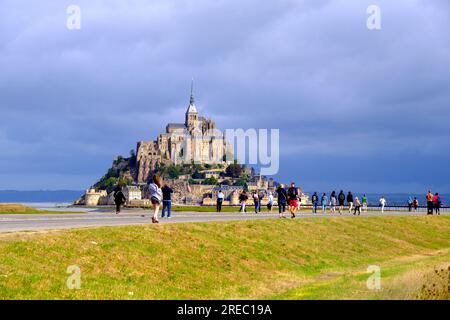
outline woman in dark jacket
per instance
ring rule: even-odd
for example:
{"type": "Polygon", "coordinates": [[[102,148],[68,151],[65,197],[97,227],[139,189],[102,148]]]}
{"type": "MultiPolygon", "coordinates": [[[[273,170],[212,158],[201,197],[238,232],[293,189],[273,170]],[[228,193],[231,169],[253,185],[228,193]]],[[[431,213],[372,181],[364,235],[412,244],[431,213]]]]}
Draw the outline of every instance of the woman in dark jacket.
{"type": "Polygon", "coordinates": [[[283,184],[280,184],[276,191],[277,195],[277,201],[279,209],[279,214],[280,218],[285,218],[284,215],[288,198],[287,192],[283,184]]]}
{"type": "Polygon", "coordinates": [[[116,214],[119,214],[121,210],[121,206],[126,203],[126,199],[122,191],[122,187],[119,185],[115,188],[114,193],[114,200],[116,207],[116,214]]]}

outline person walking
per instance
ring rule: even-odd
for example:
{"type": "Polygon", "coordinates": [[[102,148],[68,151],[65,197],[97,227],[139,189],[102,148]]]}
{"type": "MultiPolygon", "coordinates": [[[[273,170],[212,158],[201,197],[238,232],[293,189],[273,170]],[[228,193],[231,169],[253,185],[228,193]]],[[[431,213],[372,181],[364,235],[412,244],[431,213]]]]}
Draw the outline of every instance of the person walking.
{"type": "Polygon", "coordinates": [[[326,213],[327,206],[328,202],[328,198],[326,194],[327,193],[323,193],[321,200],[322,209],[323,213],[326,213]]]}
{"type": "Polygon", "coordinates": [[[408,205],[408,211],[411,212],[412,212],[413,204],[413,198],[410,196],[407,203],[408,205]]]}
{"type": "Polygon", "coordinates": [[[367,212],[368,210],[368,200],[366,194],[364,194],[362,198],[362,207],[364,212],[367,212]]]}
{"type": "Polygon", "coordinates": [[[286,209],[286,206],[288,197],[286,189],[285,189],[283,184],[280,184],[276,191],[277,195],[277,200],[279,212],[279,217],[281,218],[285,218],[284,213],[286,209]]]}
{"type": "Polygon", "coordinates": [[[429,190],[426,196],[427,206],[427,215],[433,215],[433,209],[434,205],[433,200],[433,195],[431,191],[432,190],[429,190]]]}
{"type": "Polygon", "coordinates": [[[354,201],[353,196],[351,191],[349,191],[347,195],[347,201],[349,209],[349,213],[351,213],[353,206],[354,201]]]}
{"type": "Polygon", "coordinates": [[[438,215],[440,215],[441,202],[441,198],[439,194],[440,193],[435,193],[435,197],[434,195],[433,200],[435,212],[438,215]]]}
{"type": "Polygon", "coordinates": [[[114,196],[114,202],[116,206],[116,214],[119,214],[121,211],[121,206],[126,203],[126,199],[122,191],[122,187],[121,185],[117,185],[114,191],[113,198],[114,196]]]}
{"type": "Polygon", "coordinates": [[[414,211],[417,212],[419,207],[419,202],[417,198],[418,197],[414,197],[413,203],[414,211]]]}
{"type": "Polygon", "coordinates": [[[273,203],[274,201],[272,192],[270,192],[268,198],[268,202],[267,206],[269,213],[272,213],[273,203]]]}
{"type": "Polygon", "coordinates": [[[255,190],[254,192],[253,190],[253,195],[252,195],[254,203],[255,213],[257,214],[259,210],[259,207],[260,205],[258,192],[255,190]]]}
{"type": "Polygon", "coordinates": [[[152,180],[153,181],[149,184],[149,188],[150,198],[154,212],[153,216],[152,217],[152,223],[159,223],[158,216],[159,209],[163,198],[161,187],[162,183],[161,184],[161,179],[159,175],[153,175],[152,180]]]}
{"type": "Polygon", "coordinates": [[[166,183],[161,190],[162,190],[163,198],[163,202],[161,218],[165,218],[165,214],[167,209],[167,218],[170,219],[171,217],[171,211],[172,201],[171,197],[173,193],[174,192],[172,188],[170,188],[166,183]]]}
{"type": "Polygon", "coordinates": [[[354,205],[355,203],[354,214],[355,216],[356,214],[357,211],[359,216],[361,213],[361,203],[358,197],[356,197],[355,200],[354,205]]]}
{"type": "Polygon", "coordinates": [[[248,199],[247,193],[244,189],[239,196],[240,206],[240,212],[244,213],[245,211],[246,213],[246,203],[248,199]]]}
{"type": "Polygon", "coordinates": [[[296,183],[292,182],[290,188],[288,189],[289,209],[291,214],[291,218],[295,218],[296,217],[295,215],[298,205],[298,190],[295,186],[295,184],[296,183]]]}
{"type": "Polygon", "coordinates": [[[258,194],[259,205],[258,206],[258,213],[260,213],[262,208],[262,200],[263,200],[265,195],[262,191],[261,189],[258,194]]]}
{"type": "Polygon", "coordinates": [[[222,206],[225,196],[221,189],[218,192],[217,197],[216,208],[216,212],[220,213],[222,209],[222,206]]]}
{"type": "Polygon", "coordinates": [[[337,201],[336,192],[334,191],[333,190],[330,197],[330,201],[331,213],[335,213],[336,209],[337,201]]]}
{"type": "Polygon", "coordinates": [[[299,193],[297,196],[298,205],[297,206],[297,212],[301,213],[301,205],[302,203],[301,196],[299,193]]]}
{"type": "Polygon", "coordinates": [[[341,190],[338,196],[339,211],[340,215],[344,209],[345,198],[345,194],[344,194],[343,190],[341,190]]]}
{"type": "Polygon", "coordinates": [[[384,211],[386,204],[386,198],[385,200],[384,196],[381,196],[379,200],[379,204],[381,208],[381,213],[384,213],[384,211]]]}
{"type": "Polygon", "coordinates": [[[311,199],[312,203],[312,212],[316,214],[317,213],[318,203],[319,205],[319,200],[317,192],[314,192],[314,193],[311,199]]]}

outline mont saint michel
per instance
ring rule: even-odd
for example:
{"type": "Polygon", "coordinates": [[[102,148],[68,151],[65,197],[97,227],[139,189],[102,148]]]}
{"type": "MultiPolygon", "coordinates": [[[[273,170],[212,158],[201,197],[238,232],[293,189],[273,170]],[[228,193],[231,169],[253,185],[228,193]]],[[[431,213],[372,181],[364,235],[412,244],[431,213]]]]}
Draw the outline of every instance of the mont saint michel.
{"type": "Polygon", "coordinates": [[[114,187],[118,185],[124,186],[124,193],[129,206],[144,206],[149,204],[148,196],[146,188],[153,175],[157,174],[162,176],[175,189],[174,202],[181,204],[193,204],[212,205],[219,189],[226,194],[224,204],[235,205],[239,203],[238,197],[242,190],[256,191],[268,194],[275,191],[276,182],[258,173],[250,166],[238,164],[233,155],[233,151],[223,132],[218,129],[214,120],[201,116],[196,108],[193,83],[192,81],[189,102],[184,117],[184,123],[167,123],[164,133],[159,134],[155,140],[137,142],[136,150],[131,150],[129,158],[119,156],[114,160],[112,166],[102,178],[91,187],[87,189],[84,195],[74,203],[88,205],[110,205],[114,203],[112,196],[114,187]]]}
{"type": "Polygon", "coordinates": [[[192,82],[189,105],[186,111],[184,123],[169,123],[166,127],[166,132],[159,135],[156,141],[142,141],[137,144],[137,166],[136,183],[147,183],[157,168],[162,164],[166,165],[195,162],[195,163],[212,165],[217,164],[225,165],[226,161],[225,157],[227,150],[227,144],[223,133],[217,129],[215,122],[211,119],[207,119],[199,115],[195,103],[193,88],[192,82]]]}

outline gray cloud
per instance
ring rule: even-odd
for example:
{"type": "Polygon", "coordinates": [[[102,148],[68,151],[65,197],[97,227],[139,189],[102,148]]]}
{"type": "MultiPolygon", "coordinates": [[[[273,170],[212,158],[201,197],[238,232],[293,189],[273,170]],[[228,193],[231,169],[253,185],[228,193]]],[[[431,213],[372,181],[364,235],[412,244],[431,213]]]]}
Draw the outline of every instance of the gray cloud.
{"type": "Polygon", "coordinates": [[[382,9],[382,31],[369,31],[366,27],[366,8],[374,1],[229,1],[192,0],[176,1],[43,1],[33,5],[24,0],[0,2],[0,147],[3,151],[0,157],[0,187],[34,188],[41,180],[43,188],[61,187],[82,189],[102,174],[115,155],[128,153],[138,140],[153,139],[168,122],[182,121],[187,103],[190,77],[195,76],[197,101],[200,111],[214,117],[221,128],[281,128],[281,179],[298,179],[304,187],[328,188],[339,183],[353,187],[399,189],[410,186],[416,190],[431,185],[448,190],[449,171],[444,164],[449,161],[450,79],[450,13],[448,1],[376,1],[382,9]],[[82,29],[71,32],[65,28],[67,5],[77,3],[82,9],[82,29]],[[431,177],[422,173],[431,160],[443,166],[431,177]],[[13,174],[21,172],[30,178],[18,183],[13,174]],[[357,170],[362,162],[365,173],[362,182],[357,170]],[[407,157],[402,166],[397,162],[399,157],[407,157]],[[301,168],[291,159],[300,159],[301,168]],[[41,179],[48,174],[52,179],[41,179]]]}

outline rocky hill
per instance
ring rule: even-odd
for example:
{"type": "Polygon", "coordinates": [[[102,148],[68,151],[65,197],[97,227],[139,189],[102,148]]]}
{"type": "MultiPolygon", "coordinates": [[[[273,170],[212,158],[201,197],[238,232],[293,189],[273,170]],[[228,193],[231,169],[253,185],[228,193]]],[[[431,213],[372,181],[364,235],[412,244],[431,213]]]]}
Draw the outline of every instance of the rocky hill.
{"type": "Polygon", "coordinates": [[[108,170],[106,174],[97,182],[92,186],[96,189],[102,190],[106,190],[110,193],[118,184],[125,185],[130,185],[135,182],[137,169],[136,166],[136,156],[132,150],[130,157],[126,158],[119,156],[113,161],[112,166],[108,170]]]}

